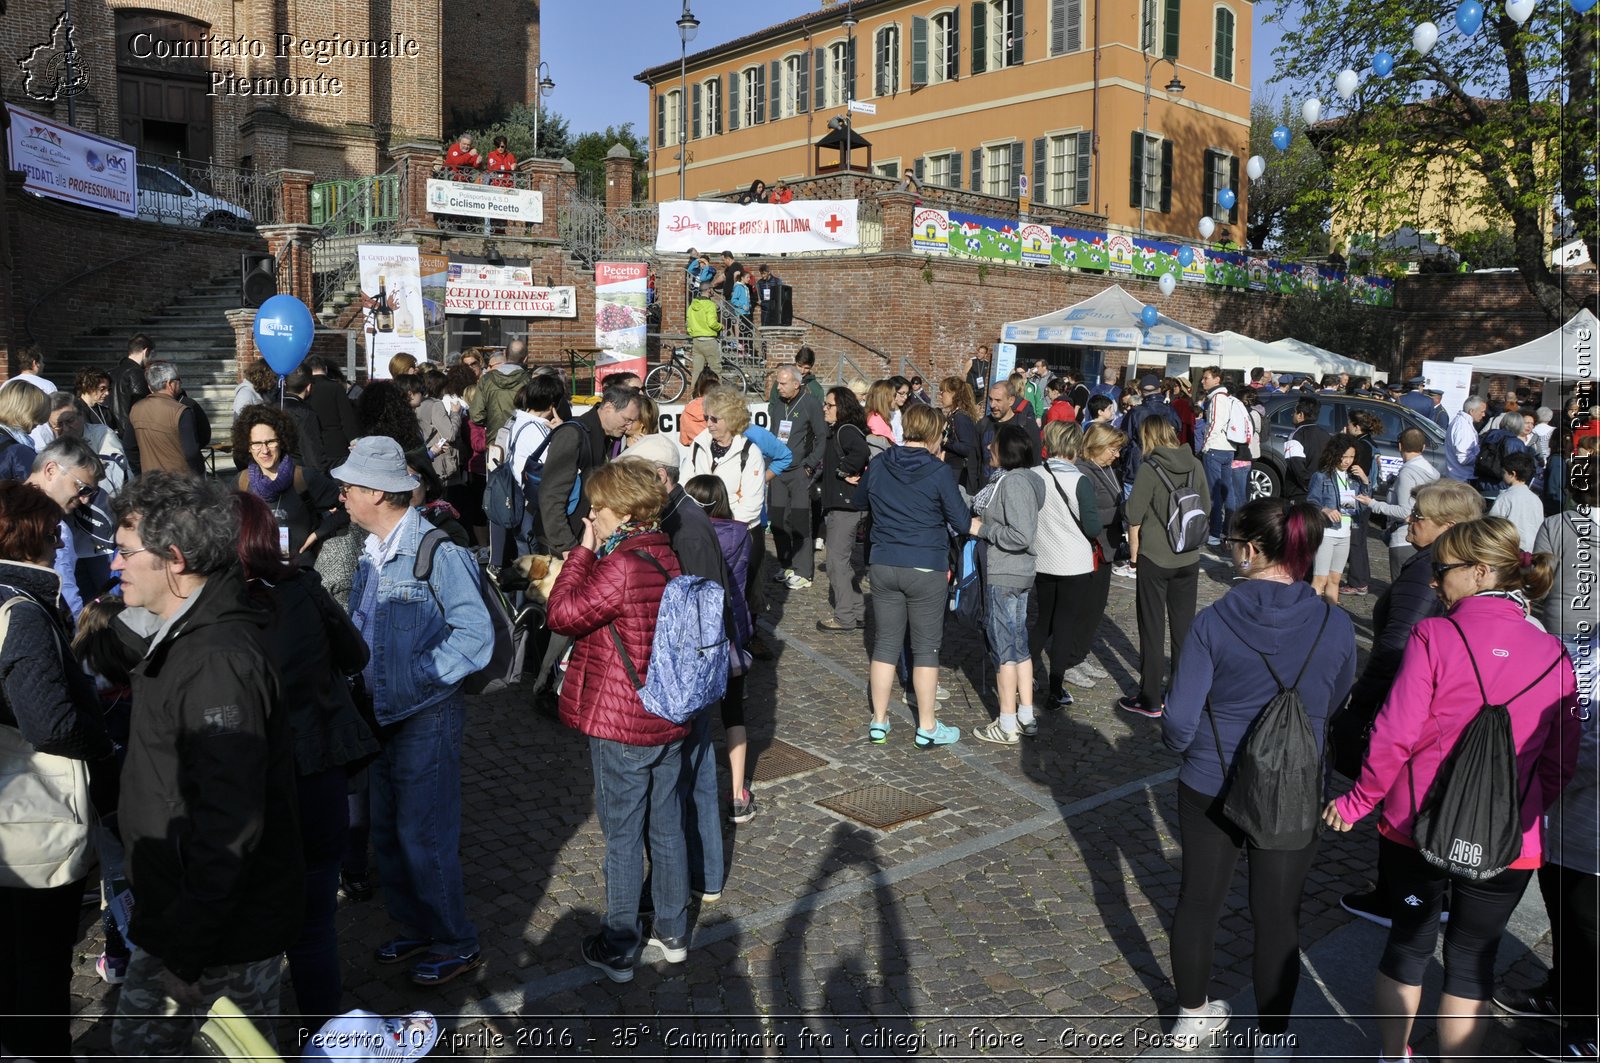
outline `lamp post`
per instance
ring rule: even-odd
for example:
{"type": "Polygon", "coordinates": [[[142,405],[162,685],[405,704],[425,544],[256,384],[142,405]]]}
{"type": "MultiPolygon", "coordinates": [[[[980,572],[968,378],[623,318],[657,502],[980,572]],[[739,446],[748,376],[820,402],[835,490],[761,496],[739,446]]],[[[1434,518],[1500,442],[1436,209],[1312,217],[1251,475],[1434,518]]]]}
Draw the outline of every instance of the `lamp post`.
{"type": "Polygon", "coordinates": [[[689,6],[689,0],[683,0],[681,17],[677,22],[681,42],[680,63],[680,98],[677,117],[679,200],[686,198],[685,179],[686,153],[686,110],[688,95],[687,91],[686,66],[687,45],[694,40],[700,23],[693,15],[689,6]]]}
{"type": "MultiPolygon", "coordinates": [[[[1185,87],[1178,77],[1176,64],[1172,59],[1164,56],[1152,56],[1146,51],[1144,87],[1140,150],[1140,167],[1139,236],[1145,236],[1145,186],[1148,181],[1149,173],[1147,144],[1148,140],[1148,122],[1153,68],[1164,61],[1173,66],[1173,76],[1164,89],[1170,97],[1181,95],[1185,87]]],[[[1147,28],[1145,44],[1149,35],[1147,28]]]]}
{"type": "Polygon", "coordinates": [[[853,172],[853,118],[854,68],[851,60],[853,52],[853,30],[858,23],[853,14],[853,0],[848,0],[846,14],[841,24],[847,31],[847,44],[844,60],[844,91],[846,106],[844,135],[845,139],[844,150],[845,172],[853,172]]]}
{"type": "Polygon", "coordinates": [[[542,99],[549,97],[556,86],[550,76],[548,63],[540,60],[537,70],[539,77],[537,84],[537,95],[535,103],[533,130],[533,156],[538,158],[539,123],[542,106],[542,99]]]}

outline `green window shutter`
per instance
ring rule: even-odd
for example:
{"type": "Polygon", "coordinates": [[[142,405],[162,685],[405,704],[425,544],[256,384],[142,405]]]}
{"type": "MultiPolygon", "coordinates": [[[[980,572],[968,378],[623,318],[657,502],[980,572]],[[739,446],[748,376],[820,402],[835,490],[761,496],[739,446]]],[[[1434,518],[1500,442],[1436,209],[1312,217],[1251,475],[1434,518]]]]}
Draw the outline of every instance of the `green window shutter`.
{"type": "Polygon", "coordinates": [[[1230,210],[1228,220],[1230,224],[1237,224],[1239,217],[1239,204],[1243,197],[1239,184],[1239,174],[1240,170],[1238,155],[1229,157],[1229,186],[1234,192],[1236,197],[1234,205],[1230,210]]]}
{"type": "Polygon", "coordinates": [[[799,114],[810,111],[810,52],[802,50],[798,58],[798,72],[796,82],[795,112],[799,114]]]}
{"type": "Polygon", "coordinates": [[[818,47],[814,52],[814,60],[813,97],[812,110],[822,110],[826,105],[826,91],[828,68],[826,50],[818,47]]]}
{"type": "Polygon", "coordinates": [[[1203,181],[1202,216],[1213,215],[1216,208],[1216,196],[1218,191],[1215,179],[1216,170],[1215,159],[1217,153],[1211,149],[1206,149],[1203,155],[1203,181]]]}
{"type": "Polygon", "coordinates": [[[663,148],[666,144],[666,93],[658,91],[657,97],[656,134],[656,145],[663,148]]]}
{"type": "Polygon", "coordinates": [[[972,149],[971,158],[971,172],[970,179],[972,191],[983,192],[983,151],[981,147],[972,149]]]}
{"type": "Polygon", "coordinates": [[[922,86],[928,84],[929,76],[929,61],[928,48],[929,26],[927,17],[916,16],[911,19],[912,52],[911,71],[911,85],[922,86]]]}
{"type": "Polygon", "coordinates": [[[1019,185],[1020,179],[1024,172],[1024,144],[1019,141],[1014,141],[1010,146],[1010,187],[1005,195],[1020,195],[1019,185]]]}
{"type": "Polygon", "coordinates": [[[723,103],[725,96],[723,89],[723,79],[719,76],[713,83],[717,89],[715,104],[710,110],[711,123],[713,127],[710,132],[714,135],[722,133],[725,128],[722,115],[723,103]]]}
{"type": "Polygon", "coordinates": [[[1047,138],[1040,137],[1033,140],[1032,197],[1036,203],[1044,203],[1048,201],[1046,153],[1048,149],[1047,138]]]}
{"type": "Polygon", "coordinates": [[[1165,213],[1171,213],[1173,146],[1171,140],[1163,140],[1161,144],[1161,173],[1160,212],[1165,213]]]}
{"type": "Polygon", "coordinates": [[[1180,31],[1180,14],[1181,0],[1166,0],[1165,8],[1164,29],[1163,56],[1172,59],[1176,59],[1179,53],[1180,31]]]}
{"type": "Polygon", "coordinates": [[[704,135],[701,112],[703,103],[702,87],[700,83],[692,85],[692,138],[699,139],[704,135]]]}
{"type": "Polygon", "coordinates": [[[1054,56],[1064,54],[1067,50],[1066,40],[1067,36],[1066,22],[1067,16],[1067,0],[1050,0],[1050,55],[1054,56]]]}
{"type": "Polygon", "coordinates": [[[1065,5],[1065,43],[1064,50],[1068,52],[1076,52],[1083,50],[1082,35],[1082,18],[1083,0],[1064,0],[1065,5]]]}
{"type": "Polygon", "coordinates": [[[771,121],[778,121],[781,115],[782,64],[780,60],[771,60],[770,67],[769,116],[771,121]]]}
{"type": "Polygon", "coordinates": [[[762,65],[758,64],[751,70],[752,76],[752,83],[750,93],[751,98],[750,103],[752,124],[763,124],[765,120],[765,86],[764,69],[762,65]]]}
{"type": "Polygon", "coordinates": [[[924,184],[925,176],[925,158],[920,156],[915,160],[914,169],[914,175],[918,185],[924,184]]]}
{"type": "Polygon", "coordinates": [[[947,80],[956,80],[959,76],[960,32],[959,27],[960,7],[950,9],[949,16],[950,31],[949,36],[949,61],[945,71],[947,80]]]}
{"type": "Polygon", "coordinates": [[[728,75],[728,109],[729,121],[728,126],[731,131],[737,131],[741,126],[741,74],[737,71],[730,71],[728,75]]]}
{"type": "Polygon", "coordinates": [[[857,69],[856,54],[857,56],[856,41],[853,37],[847,41],[846,54],[845,101],[856,99],[857,69]]]}
{"type": "Polygon", "coordinates": [[[971,72],[975,75],[987,71],[987,4],[982,0],[977,0],[972,6],[972,39],[971,72]]]}
{"type": "Polygon", "coordinates": [[[1025,0],[1013,0],[1010,16],[1010,25],[1007,30],[1008,34],[1007,65],[1020,65],[1024,60],[1024,42],[1026,37],[1025,24],[1025,0]]]}
{"type": "Polygon", "coordinates": [[[1234,15],[1226,9],[1218,9],[1216,13],[1214,57],[1214,76],[1221,80],[1232,81],[1234,72],[1234,15]]]}
{"type": "Polygon", "coordinates": [[[1130,207],[1140,207],[1143,199],[1143,165],[1145,153],[1143,141],[1143,133],[1133,130],[1131,144],[1130,185],[1130,207]]]}
{"type": "Polygon", "coordinates": [[[955,189],[961,189],[961,174],[962,156],[961,152],[957,151],[948,154],[948,187],[955,189]]]}
{"type": "Polygon", "coordinates": [[[1093,159],[1093,134],[1086,131],[1077,134],[1076,163],[1074,205],[1088,204],[1090,199],[1091,168],[1093,159]]]}

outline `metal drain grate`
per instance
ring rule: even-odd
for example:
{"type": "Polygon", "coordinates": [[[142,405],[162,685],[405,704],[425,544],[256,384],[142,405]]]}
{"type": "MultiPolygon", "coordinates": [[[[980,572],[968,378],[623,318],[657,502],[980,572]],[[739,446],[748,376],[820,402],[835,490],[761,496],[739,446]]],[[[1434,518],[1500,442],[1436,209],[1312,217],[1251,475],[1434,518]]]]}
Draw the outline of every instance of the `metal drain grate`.
{"type": "Polygon", "coordinates": [[[774,739],[771,744],[756,755],[751,780],[757,782],[769,782],[827,766],[828,762],[824,759],[788,743],[774,739]]]}
{"type": "Polygon", "coordinates": [[[821,806],[871,827],[883,830],[942,811],[945,806],[933,803],[906,791],[888,785],[870,785],[817,802],[821,806]]]}

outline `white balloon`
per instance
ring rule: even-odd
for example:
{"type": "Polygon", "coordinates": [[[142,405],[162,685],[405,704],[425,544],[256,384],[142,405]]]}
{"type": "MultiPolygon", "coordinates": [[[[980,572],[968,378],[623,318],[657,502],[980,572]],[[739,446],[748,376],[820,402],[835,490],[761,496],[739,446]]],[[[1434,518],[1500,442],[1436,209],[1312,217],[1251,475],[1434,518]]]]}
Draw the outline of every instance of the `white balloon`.
{"type": "Polygon", "coordinates": [[[1208,216],[1203,216],[1199,221],[1197,226],[1200,236],[1204,239],[1209,240],[1215,231],[1215,223],[1212,217],[1208,216]]]}
{"type": "Polygon", "coordinates": [[[1246,168],[1247,174],[1251,180],[1259,180],[1263,175],[1266,168],[1266,162],[1264,158],[1258,154],[1249,158],[1246,168]]]}
{"type": "Polygon", "coordinates": [[[1170,273],[1165,273],[1160,276],[1158,283],[1160,290],[1164,296],[1169,296],[1173,294],[1176,286],[1176,279],[1174,275],[1170,273]]]}
{"type": "Polygon", "coordinates": [[[1535,5],[1535,0],[1509,0],[1505,5],[1506,14],[1519,26],[1527,22],[1533,12],[1535,5]]]}
{"type": "MultiPolygon", "coordinates": [[[[1420,55],[1425,56],[1429,54],[1437,42],[1439,34],[1438,27],[1430,21],[1424,21],[1416,26],[1413,31],[1412,38],[1413,47],[1420,55]]],[[[1530,1],[1529,5],[1530,13],[1532,5],[1530,1]]]]}
{"type": "Polygon", "coordinates": [[[1353,69],[1347,68],[1337,76],[1335,83],[1336,90],[1342,99],[1348,100],[1356,91],[1359,86],[1359,76],[1353,69]]]}
{"type": "Polygon", "coordinates": [[[1321,101],[1314,96],[1305,100],[1302,104],[1301,110],[1302,116],[1307,126],[1315,125],[1320,116],[1321,108],[1321,101]]]}

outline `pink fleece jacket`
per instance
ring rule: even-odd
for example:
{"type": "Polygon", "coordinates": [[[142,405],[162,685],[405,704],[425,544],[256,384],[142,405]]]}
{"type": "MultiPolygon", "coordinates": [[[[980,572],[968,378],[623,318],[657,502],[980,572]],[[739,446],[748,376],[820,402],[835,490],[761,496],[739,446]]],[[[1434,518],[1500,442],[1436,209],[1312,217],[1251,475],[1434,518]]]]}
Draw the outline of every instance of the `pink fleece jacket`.
{"type": "Polygon", "coordinates": [[[1520,792],[1528,792],[1521,809],[1523,832],[1522,856],[1513,867],[1538,867],[1541,856],[1541,826],[1544,810],[1557,799],[1575,769],[1580,739],[1574,671],[1561,642],[1529,622],[1515,602],[1500,597],[1474,596],[1458,602],[1446,618],[1425,619],[1415,627],[1390,694],[1375,721],[1367,757],[1355,788],[1334,803],[1341,817],[1353,824],[1383,802],[1379,831],[1388,838],[1412,847],[1413,801],[1423,802],[1442,762],[1483,703],[1471,662],[1475,659],[1491,703],[1504,703],[1522,690],[1559,658],[1559,663],[1530,690],[1508,703],[1517,755],[1520,792]],[[1471,645],[1471,661],[1461,637],[1449,621],[1457,623],[1471,645]],[[1536,772],[1539,780],[1528,788],[1536,772]]]}

